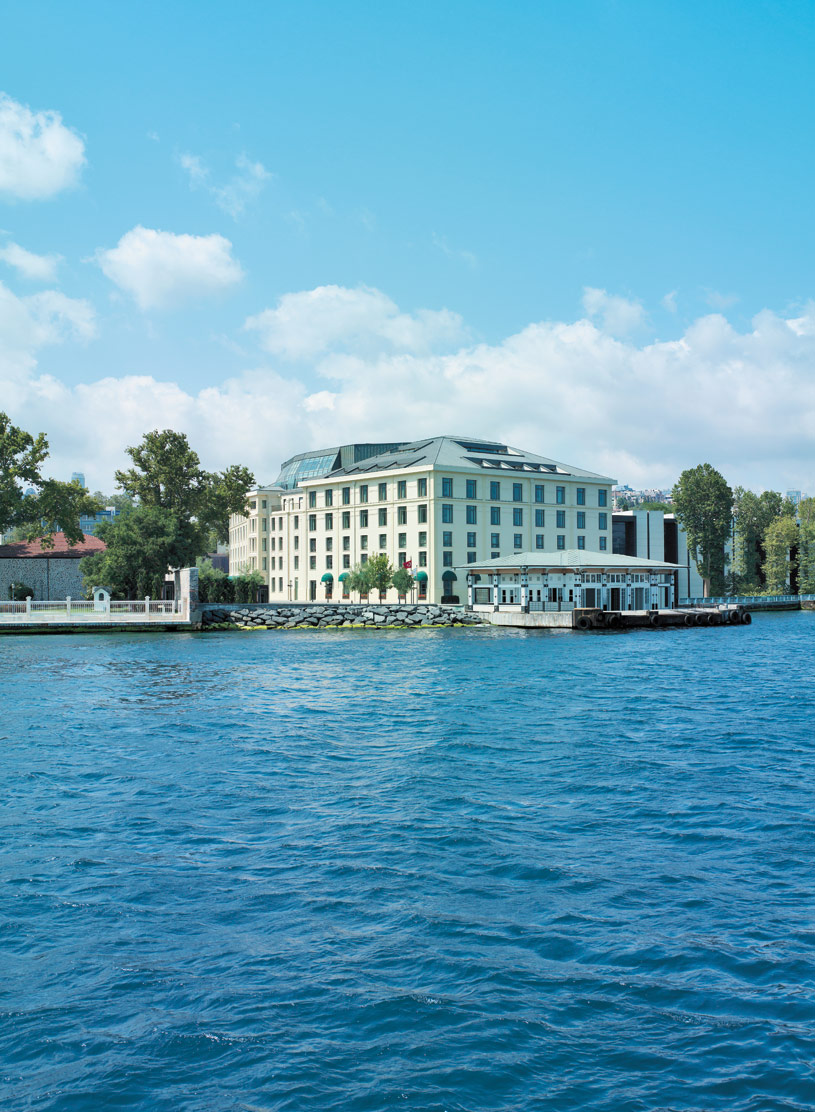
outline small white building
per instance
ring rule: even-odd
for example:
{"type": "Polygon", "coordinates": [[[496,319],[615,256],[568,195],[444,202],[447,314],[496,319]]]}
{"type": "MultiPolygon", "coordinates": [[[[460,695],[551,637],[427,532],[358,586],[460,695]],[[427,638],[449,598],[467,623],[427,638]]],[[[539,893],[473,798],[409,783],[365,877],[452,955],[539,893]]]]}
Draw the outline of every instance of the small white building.
{"type": "Polygon", "coordinates": [[[676,586],[680,565],[664,561],[577,549],[543,553],[528,551],[492,560],[472,563],[458,570],[467,577],[467,607],[476,611],[505,611],[525,613],[537,611],[570,611],[581,608],[609,611],[642,611],[673,608],[677,599],[676,586]]]}

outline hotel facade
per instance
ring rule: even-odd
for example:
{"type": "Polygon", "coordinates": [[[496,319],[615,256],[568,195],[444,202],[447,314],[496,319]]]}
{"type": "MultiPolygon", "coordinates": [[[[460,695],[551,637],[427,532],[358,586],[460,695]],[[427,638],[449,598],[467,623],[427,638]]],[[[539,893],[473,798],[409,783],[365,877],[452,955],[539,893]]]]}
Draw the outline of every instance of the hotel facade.
{"type": "MultiPolygon", "coordinates": [[[[298,455],[285,462],[276,483],[250,491],[247,516],[234,515],[230,521],[230,572],[257,570],[264,576],[268,601],[352,601],[347,585],[348,572],[374,555],[385,552],[394,567],[406,565],[416,581],[414,600],[430,602],[467,601],[466,579],[462,567],[523,552],[612,552],[611,478],[499,443],[464,437],[444,436],[400,444],[355,444],[298,455]]],[[[393,588],[384,601],[398,601],[393,588]]]]}

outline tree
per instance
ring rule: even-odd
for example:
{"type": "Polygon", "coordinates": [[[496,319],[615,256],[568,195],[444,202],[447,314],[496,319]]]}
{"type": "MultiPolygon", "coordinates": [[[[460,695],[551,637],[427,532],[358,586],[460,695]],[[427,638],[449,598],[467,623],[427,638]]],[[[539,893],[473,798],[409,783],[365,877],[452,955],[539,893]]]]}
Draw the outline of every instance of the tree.
{"type": "Polygon", "coordinates": [[[674,513],[674,507],[665,502],[657,501],[646,501],[639,504],[636,508],[639,510],[650,510],[660,511],[664,513],[674,513]]]}
{"type": "Polygon", "coordinates": [[[415,582],[414,578],[407,568],[401,566],[393,572],[392,579],[392,585],[396,589],[399,596],[404,597],[408,595],[413,589],[415,582]]]}
{"type": "Polygon", "coordinates": [[[123,493],[117,493],[110,495],[106,495],[100,491],[95,491],[92,497],[104,508],[113,507],[120,514],[126,513],[133,509],[135,504],[133,499],[130,495],[123,493]]]}
{"type": "Polygon", "coordinates": [[[43,548],[53,547],[52,535],[58,529],[63,530],[70,545],[85,540],[79,524],[80,515],[97,513],[101,506],[77,482],[67,483],[41,477],[41,468],[48,455],[48,440],[42,432],[35,437],[13,424],[5,413],[0,412],[0,533],[13,529],[21,529],[28,540],[40,539],[43,548]]]}
{"type": "Polygon", "coordinates": [[[765,491],[758,495],[739,486],[733,491],[734,535],[733,578],[735,593],[754,594],[765,586],[764,570],[765,542],[766,533],[772,523],[782,517],[795,517],[795,507],[777,491],[765,491]]]}
{"type": "Polygon", "coordinates": [[[180,537],[178,521],[174,516],[158,507],[141,505],[116,521],[103,521],[97,526],[96,535],[107,544],[106,550],[83,558],[79,563],[87,591],[100,584],[108,587],[114,597],[122,599],[158,598],[162,596],[165,576],[169,568],[186,566],[186,538],[180,537]]]}
{"type": "Polygon", "coordinates": [[[369,584],[366,576],[365,569],[368,565],[357,564],[349,571],[346,583],[349,591],[362,595],[367,595],[369,588],[369,584]]]}
{"type": "Polygon", "coordinates": [[[391,585],[393,578],[394,570],[385,553],[380,553],[370,558],[364,566],[364,575],[370,589],[378,591],[380,601],[391,585]]]}
{"type": "Polygon", "coordinates": [[[128,496],[138,501],[139,506],[160,509],[175,520],[177,527],[176,546],[179,562],[173,566],[186,566],[194,564],[197,558],[208,551],[212,531],[220,539],[227,539],[229,515],[245,513],[247,492],[254,483],[253,474],[244,467],[234,464],[222,472],[209,473],[201,469],[199,457],[191,448],[185,435],[171,430],[145,433],[141,444],[127,449],[134,466],[127,470],[118,470],[115,474],[116,482],[128,496]]]}
{"type": "Polygon", "coordinates": [[[783,515],[769,525],[765,535],[765,553],[764,572],[767,590],[773,594],[783,594],[787,592],[788,586],[797,570],[794,554],[798,544],[798,529],[796,521],[788,515],[783,515]]]}
{"type": "Polygon", "coordinates": [[[682,472],[671,494],[677,519],[684,529],[699,572],[703,580],[705,597],[723,593],[726,558],[725,546],[731,531],[733,494],[725,479],[712,465],[706,463],[682,472]]]}

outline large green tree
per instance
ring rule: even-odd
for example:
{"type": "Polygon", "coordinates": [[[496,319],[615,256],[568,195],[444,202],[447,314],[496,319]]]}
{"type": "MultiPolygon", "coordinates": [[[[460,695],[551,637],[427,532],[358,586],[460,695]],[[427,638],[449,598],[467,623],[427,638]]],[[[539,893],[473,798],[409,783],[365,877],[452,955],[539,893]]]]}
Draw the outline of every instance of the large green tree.
{"type": "Polygon", "coordinates": [[[677,518],[687,534],[689,547],[693,553],[699,573],[703,580],[705,596],[722,594],[725,588],[726,544],[730,534],[732,519],[733,493],[723,476],[709,462],[682,472],[672,492],[672,500],[677,518]]]}
{"type": "Polygon", "coordinates": [[[162,597],[165,574],[170,567],[186,566],[186,538],[180,533],[178,520],[171,514],[155,506],[138,506],[115,521],[104,521],[97,526],[96,535],[107,545],[106,550],[81,559],[80,567],[87,591],[98,585],[109,587],[114,597],[122,599],[157,598],[162,597]]]}
{"type": "Polygon", "coordinates": [[[79,524],[80,515],[97,513],[101,506],[77,482],[67,483],[42,477],[42,466],[48,456],[48,440],[43,432],[35,436],[12,424],[7,414],[0,412],[0,533],[13,529],[19,530],[31,540],[40,538],[43,549],[53,546],[52,534],[59,529],[64,532],[69,543],[75,544],[85,539],[79,524]]]}
{"type": "Polygon", "coordinates": [[[786,593],[797,570],[796,556],[798,545],[798,527],[794,518],[788,515],[783,515],[770,524],[765,534],[764,543],[765,552],[764,571],[767,590],[774,594],[782,594],[786,593]]]}

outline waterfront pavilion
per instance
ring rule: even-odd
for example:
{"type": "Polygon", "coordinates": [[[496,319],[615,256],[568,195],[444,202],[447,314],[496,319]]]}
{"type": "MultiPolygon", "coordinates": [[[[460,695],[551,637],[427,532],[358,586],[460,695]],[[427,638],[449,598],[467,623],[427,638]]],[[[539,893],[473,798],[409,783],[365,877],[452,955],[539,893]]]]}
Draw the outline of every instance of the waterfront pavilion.
{"type": "Polygon", "coordinates": [[[566,549],[554,552],[525,551],[491,560],[471,563],[458,570],[466,575],[468,608],[477,611],[508,611],[512,612],[567,611],[583,608],[611,611],[641,611],[673,608],[677,597],[677,577],[681,565],[669,562],[582,549],[566,549]]]}

